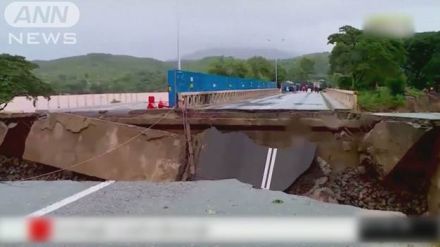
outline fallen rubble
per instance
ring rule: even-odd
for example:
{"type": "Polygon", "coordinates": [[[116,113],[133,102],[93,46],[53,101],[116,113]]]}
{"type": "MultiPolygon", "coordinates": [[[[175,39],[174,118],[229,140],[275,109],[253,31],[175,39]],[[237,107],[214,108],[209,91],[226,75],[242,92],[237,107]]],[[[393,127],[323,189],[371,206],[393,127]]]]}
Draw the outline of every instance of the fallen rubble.
{"type": "MultiPolygon", "coordinates": [[[[356,115],[343,116],[329,115],[318,116],[311,114],[283,119],[285,129],[246,129],[238,132],[233,125],[222,133],[216,130],[214,135],[204,127],[191,132],[191,142],[180,130],[166,131],[139,126],[69,114],[56,113],[46,115],[0,118],[0,154],[14,158],[1,158],[0,180],[18,180],[53,172],[60,169],[64,171],[40,179],[45,180],[96,180],[103,179],[161,181],[220,179],[235,178],[259,188],[264,180],[263,172],[268,163],[269,149],[278,149],[280,160],[274,160],[273,180],[271,189],[309,197],[324,202],[352,205],[368,209],[398,211],[411,215],[419,215],[427,212],[438,213],[440,208],[438,159],[440,151],[440,131],[436,125],[428,122],[373,118],[356,115]],[[189,167],[189,141],[192,147],[195,164],[189,167]]],[[[174,115],[173,119],[176,123],[183,120],[174,115]]],[[[236,123],[246,124],[245,120],[236,119],[236,123]]],[[[230,122],[225,118],[220,121],[230,122]]]]}
{"type": "Polygon", "coordinates": [[[406,190],[390,188],[382,183],[377,177],[365,172],[365,168],[361,167],[356,168],[358,169],[348,168],[343,172],[337,175],[335,179],[327,185],[335,194],[338,201],[342,204],[351,205],[363,208],[370,209],[388,211],[397,211],[402,212],[408,215],[421,215],[427,211],[427,202],[426,191],[415,192],[406,190]]]}
{"type": "Polygon", "coordinates": [[[315,161],[311,168],[296,181],[287,191],[287,193],[306,196],[320,201],[354,206],[366,209],[388,211],[395,211],[402,212],[408,215],[419,215],[423,214],[428,210],[427,203],[426,191],[419,191],[397,190],[386,185],[374,173],[370,173],[365,167],[361,166],[354,168],[346,168],[344,171],[335,173],[328,172],[328,163],[318,157],[319,161],[315,161]]]}

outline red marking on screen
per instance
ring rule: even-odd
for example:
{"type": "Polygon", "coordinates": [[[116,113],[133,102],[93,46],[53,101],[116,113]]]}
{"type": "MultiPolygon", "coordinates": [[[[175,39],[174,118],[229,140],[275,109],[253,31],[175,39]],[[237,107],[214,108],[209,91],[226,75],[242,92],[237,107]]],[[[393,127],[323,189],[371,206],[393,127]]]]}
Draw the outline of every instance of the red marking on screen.
{"type": "Polygon", "coordinates": [[[46,242],[50,240],[52,235],[53,228],[53,224],[51,220],[47,218],[31,218],[28,223],[28,237],[30,241],[35,242],[46,242]]]}

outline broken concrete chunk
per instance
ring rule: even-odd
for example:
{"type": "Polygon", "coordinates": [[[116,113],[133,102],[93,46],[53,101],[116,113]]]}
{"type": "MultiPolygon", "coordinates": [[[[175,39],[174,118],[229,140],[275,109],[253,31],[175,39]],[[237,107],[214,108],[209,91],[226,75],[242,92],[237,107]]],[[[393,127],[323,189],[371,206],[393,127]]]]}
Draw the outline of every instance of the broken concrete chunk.
{"type": "Polygon", "coordinates": [[[364,137],[359,147],[359,150],[368,156],[371,161],[374,168],[378,173],[381,178],[382,178],[389,174],[396,165],[413,145],[430,129],[426,128],[406,122],[388,121],[384,121],[375,125],[375,127],[368,133],[364,137]]]}
{"type": "Polygon", "coordinates": [[[16,128],[15,127],[19,124],[12,122],[14,123],[9,123],[7,127],[8,127],[8,129],[16,128]]]}
{"type": "Polygon", "coordinates": [[[325,176],[327,176],[331,174],[332,170],[330,164],[320,157],[318,156],[316,159],[318,163],[321,170],[325,176]]]}
{"type": "Polygon", "coordinates": [[[321,188],[317,188],[310,192],[307,196],[313,199],[323,202],[338,204],[335,193],[329,188],[327,187],[323,187],[321,188]]]}
{"type": "Polygon", "coordinates": [[[89,118],[76,115],[68,114],[52,114],[48,115],[44,122],[46,123],[42,126],[43,129],[47,129],[52,130],[55,126],[57,124],[61,124],[64,128],[65,129],[70,131],[74,133],[78,133],[88,127],[90,122],[89,118]]]}
{"type": "Polygon", "coordinates": [[[96,119],[66,114],[57,113],[51,115],[47,118],[38,120],[34,123],[26,141],[26,146],[23,158],[32,161],[104,179],[120,180],[174,181],[177,177],[185,155],[185,144],[183,136],[162,131],[149,129],[96,119]]]}
{"type": "Polygon", "coordinates": [[[287,148],[272,148],[257,144],[245,134],[242,132],[234,132],[222,134],[213,127],[206,132],[197,166],[195,180],[207,180],[228,179],[235,178],[245,183],[253,184],[253,187],[284,191],[302,174],[309,168],[314,159],[316,151],[316,145],[303,139],[301,143],[295,141],[295,145],[287,148]]]}

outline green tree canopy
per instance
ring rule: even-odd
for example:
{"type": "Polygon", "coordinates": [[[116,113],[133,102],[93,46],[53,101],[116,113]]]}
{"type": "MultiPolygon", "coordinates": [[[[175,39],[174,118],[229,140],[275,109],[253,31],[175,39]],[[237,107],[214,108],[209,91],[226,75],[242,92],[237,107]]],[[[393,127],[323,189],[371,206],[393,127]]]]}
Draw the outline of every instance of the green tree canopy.
{"type": "Polygon", "coordinates": [[[340,28],[339,33],[333,34],[328,37],[328,43],[335,45],[330,56],[330,74],[337,75],[341,79],[338,83],[340,87],[345,88],[348,86],[347,79],[351,82],[348,89],[373,89],[379,86],[385,86],[389,80],[394,80],[399,79],[400,82],[405,83],[405,78],[402,68],[406,59],[406,53],[402,41],[394,39],[369,35],[362,32],[362,31],[350,26],[344,26],[340,28]]]}
{"type": "Polygon", "coordinates": [[[293,74],[292,76],[297,80],[305,81],[310,80],[310,76],[314,73],[315,69],[315,63],[313,60],[306,57],[303,57],[299,62],[298,66],[294,68],[293,69],[293,74]]]}
{"type": "Polygon", "coordinates": [[[416,88],[421,89],[433,86],[439,89],[440,83],[439,77],[440,69],[439,59],[440,53],[440,32],[427,32],[417,34],[413,37],[406,40],[405,42],[405,46],[407,53],[407,61],[405,65],[405,72],[408,78],[408,84],[416,88]]]}
{"type": "Polygon", "coordinates": [[[47,99],[52,92],[50,85],[43,82],[31,72],[39,66],[27,61],[24,57],[18,56],[14,56],[7,54],[0,54],[0,110],[4,109],[13,98],[17,96],[25,96],[28,98],[33,100],[35,105],[38,96],[45,96],[47,99]]]}
{"type": "Polygon", "coordinates": [[[263,57],[253,57],[249,59],[248,58],[247,62],[250,68],[249,78],[250,77],[260,79],[262,80],[273,81],[275,80],[275,67],[274,63],[271,62],[263,57]]]}
{"type": "MultiPolygon", "coordinates": [[[[221,57],[221,58],[211,63],[209,67],[208,72],[214,74],[228,76],[253,78],[262,80],[271,81],[275,80],[275,64],[268,60],[262,57],[253,57],[247,60],[235,59],[231,57],[221,57]]],[[[286,73],[285,69],[278,65],[278,75],[279,81],[286,79],[286,73]]]]}

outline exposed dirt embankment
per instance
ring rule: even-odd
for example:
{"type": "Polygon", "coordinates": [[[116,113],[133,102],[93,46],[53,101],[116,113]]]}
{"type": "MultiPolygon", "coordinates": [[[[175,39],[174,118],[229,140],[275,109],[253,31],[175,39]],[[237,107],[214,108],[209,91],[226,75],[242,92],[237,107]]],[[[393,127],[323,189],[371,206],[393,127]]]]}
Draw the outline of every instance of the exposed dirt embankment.
{"type": "Polygon", "coordinates": [[[424,94],[416,96],[406,96],[405,106],[399,109],[397,109],[401,112],[439,112],[440,110],[440,95],[439,95],[435,93],[430,93],[428,94],[424,94]]]}
{"type": "Polygon", "coordinates": [[[81,174],[65,170],[61,171],[61,170],[53,167],[33,162],[17,159],[19,158],[9,158],[5,156],[0,155],[0,181],[12,181],[35,180],[42,180],[46,181],[61,180],[86,181],[103,181],[102,179],[81,174]]]}

